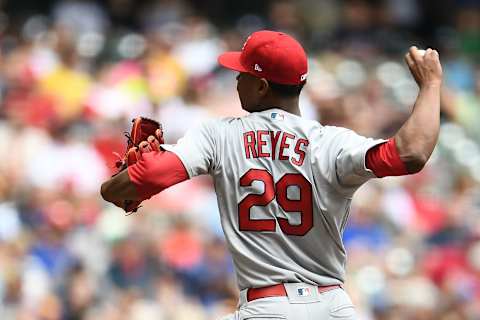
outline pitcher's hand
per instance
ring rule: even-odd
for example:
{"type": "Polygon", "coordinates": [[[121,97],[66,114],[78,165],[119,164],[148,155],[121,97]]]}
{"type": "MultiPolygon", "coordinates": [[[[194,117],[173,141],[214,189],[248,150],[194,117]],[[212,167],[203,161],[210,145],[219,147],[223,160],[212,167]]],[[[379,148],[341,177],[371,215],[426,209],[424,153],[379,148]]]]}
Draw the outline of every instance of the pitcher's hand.
{"type": "Polygon", "coordinates": [[[427,49],[423,56],[420,51],[417,47],[413,46],[408,50],[410,51],[405,55],[405,60],[409,68],[412,75],[420,88],[428,86],[436,86],[440,87],[442,82],[442,69],[440,61],[438,51],[431,49],[427,49]]]}

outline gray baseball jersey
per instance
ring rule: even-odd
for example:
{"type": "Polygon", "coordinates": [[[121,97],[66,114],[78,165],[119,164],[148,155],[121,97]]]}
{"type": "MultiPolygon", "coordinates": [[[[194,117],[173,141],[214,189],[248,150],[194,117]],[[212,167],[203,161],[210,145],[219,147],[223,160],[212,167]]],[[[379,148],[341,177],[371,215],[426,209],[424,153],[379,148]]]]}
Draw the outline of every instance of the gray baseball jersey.
{"type": "Polygon", "coordinates": [[[365,155],[368,149],[385,141],[365,138],[348,129],[323,125],[277,109],[270,109],[265,111],[252,113],[245,117],[214,120],[188,132],[176,145],[163,145],[164,149],[171,151],[178,155],[191,177],[203,174],[212,175],[217,196],[222,225],[228,246],[233,258],[239,288],[259,287],[288,282],[302,282],[317,285],[342,284],[344,279],[346,255],[341,236],[348,217],[352,195],[359,186],[374,175],[365,165],[365,155]]]}

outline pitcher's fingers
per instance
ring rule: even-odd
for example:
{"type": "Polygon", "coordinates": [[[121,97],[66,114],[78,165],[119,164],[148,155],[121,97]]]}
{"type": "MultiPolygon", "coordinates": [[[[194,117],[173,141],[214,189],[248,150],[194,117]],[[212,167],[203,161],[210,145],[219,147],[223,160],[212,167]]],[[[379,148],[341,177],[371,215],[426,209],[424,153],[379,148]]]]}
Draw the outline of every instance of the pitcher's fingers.
{"type": "Polygon", "coordinates": [[[152,150],[149,143],[146,141],[142,141],[139,145],[139,150],[141,154],[144,153],[151,152],[152,150]]]}
{"type": "Polygon", "coordinates": [[[436,67],[437,68],[441,68],[440,63],[438,52],[435,50],[431,49],[428,54],[429,55],[426,55],[425,59],[428,60],[429,64],[436,67]]]}
{"type": "Polygon", "coordinates": [[[426,59],[431,60],[435,60],[437,59],[437,55],[435,53],[433,49],[429,49],[425,56],[426,59]]]}
{"type": "Polygon", "coordinates": [[[432,50],[432,54],[431,52],[432,57],[434,60],[438,60],[439,62],[440,56],[439,58],[439,54],[437,50],[432,50]]]}
{"type": "Polygon", "coordinates": [[[160,144],[158,140],[153,136],[149,136],[147,139],[147,141],[150,145],[151,149],[154,151],[160,151],[160,144]]]}
{"type": "Polygon", "coordinates": [[[413,58],[412,58],[410,53],[407,53],[405,56],[405,60],[407,64],[410,68],[413,68],[414,64],[415,64],[413,58]]]}
{"type": "Polygon", "coordinates": [[[418,49],[416,46],[412,46],[411,48],[410,46],[409,52],[411,57],[415,63],[421,63],[423,59],[423,58],[418,49]]]}
{"type": "Polygon", "coordinates": [[[440,73],[442,72],[442,68],[438,51],[436,50],[432,50],[431,57],[433,63],[434,63],[436,68],[440,71],[440,73]]]}

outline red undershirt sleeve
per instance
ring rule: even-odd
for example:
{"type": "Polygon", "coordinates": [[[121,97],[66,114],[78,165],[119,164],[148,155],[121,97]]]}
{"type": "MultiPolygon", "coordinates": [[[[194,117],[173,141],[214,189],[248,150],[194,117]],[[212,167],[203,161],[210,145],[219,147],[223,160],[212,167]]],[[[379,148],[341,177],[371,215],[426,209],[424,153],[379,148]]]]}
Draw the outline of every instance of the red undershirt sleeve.
{"type": "Polygon", "coordinates": [[[367,151],[366,158],[366,167],[372,171],[378,177],[407,175],[408,173],[404,163],[400,158],[396,144],[394,138],[390,138],[387,142],[376,146],[367,151]]]}
{"type": "Polygon", "coordinates": [[[186,180],[189,178],[188,174],[182,162],[177,155],[172,152],[166,151],[160,151],[158,152],[154,152],[144,153],[138,162],[128,167],[128,172],[131,182],[135,185],[138,194],[142,201],[147,199],[171,186],[186,180]]]}

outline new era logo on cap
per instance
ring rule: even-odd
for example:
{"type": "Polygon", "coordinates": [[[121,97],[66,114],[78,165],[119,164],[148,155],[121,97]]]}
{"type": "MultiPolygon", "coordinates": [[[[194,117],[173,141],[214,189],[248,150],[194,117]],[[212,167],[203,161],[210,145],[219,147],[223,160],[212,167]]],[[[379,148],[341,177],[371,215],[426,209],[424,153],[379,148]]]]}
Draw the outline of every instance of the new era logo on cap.
{"type": "Polygon", "coordinates": [[[249,73],[255,76],[264,78],[275,83],[289,85],[298,85],[306,80],[308,71],[308,66],[306,54],[301,45],[293,38],[285,33],[265,30],[255,32],[248,37],[243,46],[241,52],[227,52],[219,56],[218,61],[222,66],[236,71],[249,73]]]}

